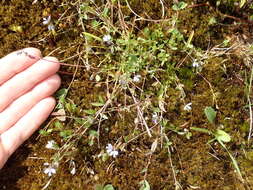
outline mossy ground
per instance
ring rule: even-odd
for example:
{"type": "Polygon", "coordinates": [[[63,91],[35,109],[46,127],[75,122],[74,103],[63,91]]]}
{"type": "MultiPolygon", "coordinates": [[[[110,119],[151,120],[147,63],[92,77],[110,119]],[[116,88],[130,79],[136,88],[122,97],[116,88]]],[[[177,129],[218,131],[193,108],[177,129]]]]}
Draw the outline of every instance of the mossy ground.
{"type": "MultiPolygon", "coordinates": [[[[191,44],[197,48],[193,51],[171,51],[170,61],[175,63],[176,82],[169,83],[163,97],[164,109],[163,117],[169,122],[164,132],[172,144],[169,148],[164,148],[160,135],[161,131],[159,127],[154,127],[152,131],[153,137],[143,134],[144,128],[136,127],[134,120],[137,116],[137,109],[130,107],[134,104],[130,90],[123,90],[119,92],[108,112],[109,119],[91,126],[93,130],[100,128],[99,139],[95,139],[94,146],[89,146],[90,135],[86,132],[71,150],[71,154],[62,161],[56,173],[50,180],[43,172],[45,162],[49,162],[55,151],[46,149],[45,145],[48,140],[54,139],[60,144],[64,143],[57,133],[53,133],[46,137],[36,134],[30,139],[14,154],[0,174],[0,189],[16,190],[41,189],[51,180],[47,189],[93,189],[96,184],[111,184],[117,189],[127,190],[140,188],[140,183],[144,178],[148,181],[152,189],[156,190],[160,189],[167,190],[179,188],[186,189],[211,189],[240,190],[253,188],[253,159],[252,148],[247,143],[247,137],[249,129],[249,114],[246,84],[249,80],[250,66],[245,63],[251,59],[247,44],[252,38],[251,31],[252,23],[247,19],[253,12],[248,6],[242,11],[229,1],[217,8],[214,1],[207,2],[190,0],[186,1],[190,7],[178,12],[172,11],[173,1],[163,1],[166,18],[172,18],[176,16],[176,25],[187,41],[193,30],[194,34],[191,44]],[[206,106],[211,106],[217,110],[217,122],[223,125],[223,129],[231,135],[232,141],[226,144],[229,150],[236,159],[238,163],[244,178],[244,184],[239,178],[226,151],[217,143],[206,144],[212,137],[205,134],[190,130],[191,126],[213,130],[217,127],[208,123],[203,111],[206,106]],[[120,142],[124,145],[118,157],[103,161],[98,156],[108,143],[120,142]],[[230,40],[228,47],[239,44],[229,51],[221,54],[221,49],[214,51],[213,47],[224,42],[224,40],[230,40]],[[202,59],[205,63],[201,71],[197,72],[192,67],[193,59],[202,59]],[[69,160],[75,160],[77,173],[72,176],[69,171],[69,160]],[[154,152],[150,155],[150,147],[159,138],[159,144],[154,152]],[[192,111],[188,112],[183,110],[184,105],[192,101],[192,111]],[[188,129],[193,135],[189,138],[179,133],[188,129]],[[233,24],[236,20],[228,15],[241,19],[241,24],[233,24]],[[183,84],[183,91],[178,87],[183,84]],[[123,107],[130,104],[129,108],[123,107]]],[[[29,46],[37,47],[46,55],[51,53],[65,63],[70,64],[80,64],[84,66],[79,68],[62,66],[60,74],[63,81],[62,87],[68,88],[71,83],[67,99],[76,105],[78,109],[66,111],[69,117],[64,123],[65,129],[72,129],[78,125],[71,117],[86,117],[83,110],[91,108],[90,103],[95,102],[102,96],[105,100],[114,89],[114,83],[106,81],[111,79],[107,72],[103,72],[97,66],[104,58],[103,54],[111,52],[104,47],[104,52],[97,47],[92,47],[94,54],[88,55],[85,46],[86,40],[81,34],[83,30],[77,9],[80,1],[39,1],[33,5],[31,1],[12,0],[7,2],[3,0],[0,9],[0,57],[15,50],[29,46]],[[54,20],[58,21],[55,35],[49,32],[46,26],[42,25],[42,18],[50,14],[54,20]],[[91,80],[96,73],[101,73],[102,82],[91,80]],[[93,67],[87,68],[84,59],[88,59],[93,67]],[[23,30],[15,30],[19,25],[23,30]]],[[[111,11],[113,24],[122,26],[122,31],[128,30],[137,36],[142,36],[144,28],[154,29],[158,27],[165,32],[169,30],[171,25],[165,22],[155,21],[163,17],[160,1],[129,0],[129,4],[135,13],[130,10],[125,1],[121,1],[121,15],[111,11]],[[119,24],[122,14],[126,16],[126,25],[119,24]],[[149,19],[136,21],[137,15],[149,19]]],[[[159,96],[155,96],[151,93],[159,93],[162,89],[144,70],[140,73],[147,78],[147,84],[137,86],[144,91],[138,95],[143,102],[152,104],[159,107],[159,96]]],[[[90,27],[91,21],[87,20],[84,24],[87,32],[102,36],[105,28],[94,30],[90,27]]],[[[115,65],[119,58],[111,56],[112,61],[102,63],[115,65]]],[[[160,81],[166,81],[167,75],[162,72],[158,75],[160,81]]],[[[145,117],[151,117],[151,110],[146,110],[145,117]]],[[[44,125],[53,124],[53,116],[44,125]]],[[[97,2],[98,7],[110,1],[97,2]]],[[[94,40],[93,45],[99,45],[94,40]]],[[[121,35],[116,32],[115,37],[121,35]]]]}

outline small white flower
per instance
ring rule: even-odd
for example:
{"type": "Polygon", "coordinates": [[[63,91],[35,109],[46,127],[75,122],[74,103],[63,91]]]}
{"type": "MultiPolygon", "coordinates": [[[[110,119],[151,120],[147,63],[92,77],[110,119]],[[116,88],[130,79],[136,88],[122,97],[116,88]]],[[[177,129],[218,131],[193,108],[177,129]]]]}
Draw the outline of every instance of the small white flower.
{"type": "Polygon", "coordinates": [[[109,152],[113,151],[113,147],[112,144],[108,144],[106,147],[107,152],[109,152]]]}
{"type": "Polygon", "coordinates": [[[185,105],[183,109],[186,111],[191,111],[192,109],[191,105],[193,104],[191,103],[189,103],[185,105]]]}
{"type": "Polygon", "coordinates": [[[116,155],[117,157],[119,153],[117,152],[119,151],[114,150],[113,152],[112,150],[109,154],[109,155],[114,157],[115,159],[116,155]]]}
{"type": "Polygon", "coordinates": [[[127,89],[128,79],[127,81],[126,75],[125,77],[124,75],[120,77],[119,82],[119,83],[123,89],[127,89]]]}
{"type": "Polygon", "coordinates": [[[48,30],[50,31],[55,30],[55,26],[51,23],[48,25],[48,30]]]}
{"type": "Polygon", "coordinates": [[[58,149],[56,147],[57,145],[55,141],[53,140],[51,140],[47,142],[46,147],[48,149],[58,149]]]}
{"type": "Polygon", "coordinates": [[[200,64],[196,61],[194,61],[192,65],[192,66],[196,68],[200,66],[200,64]]]}
{"type": "Polygon", "coordinates": [[[43,23],[42,21],[43,25],[47,25],[51,22],[51,18],[50,14],[47,18],[43,18],[43,23]]]}
{"type": "Polygon", "coordinates": [[[56,169],[51,167],[46,168],[44,169],[44,173],[48,175],[50,177],[54,174],[56,173],[56,169]]]}
{"type": "Polygon", "coordinates": [[[71,171],[69,172],[73,175],[77,174],[76,173],[76,166],[74,161],[70,161],[70,167],[72,167],[71,171]]]}
{"type": "Polygon", "coordinates": [[[76,171],[76,168],[71,168],[73,169],[69,172],[73,175],[75,175],[76,171]]]}
{"type": "Polygon", "coordinates": [[[158,118],[159,120],[157,112],[154,112],[152,115],[152,122],[155,124],[159,123],[158,122],[158,118]]]}
{"type": "Polygon", "coordinates": [[[109,43],[111,42],[112,38],[110,35],[104,35],[103,37],[103,41],[109,43]]]}
{"type": "Polygon", "coordinates": [[[199,60],[197,60],[195,59],[192,64],[192,67],[197,68],[201,67],[203,64],[204,66],[204,62],[199,60]]]}
{"type": "Polygon", "coordinates": [[[141,75],[135,75],[133,79],[133,82],[140,82],[141,78],[141,75]]]}
{"type": "Polygon", "coordinates": [[[114,148],[112,145],[113,144],[108,144],[106,147],[107,152],[109,156],[113,156],[115,158],[117,155],[118,157],[119,152],[115,149],[114,148]]]}
{"type": "Polygon", "coordinates": [[[44,163],[44,165],[48,166],[48,167],[44,169],[44,173],[48,175],[50,177],[54,174],[56,174],[56,165],[55,164],[51,164],[51,165],[48,163],[44,163]]]}

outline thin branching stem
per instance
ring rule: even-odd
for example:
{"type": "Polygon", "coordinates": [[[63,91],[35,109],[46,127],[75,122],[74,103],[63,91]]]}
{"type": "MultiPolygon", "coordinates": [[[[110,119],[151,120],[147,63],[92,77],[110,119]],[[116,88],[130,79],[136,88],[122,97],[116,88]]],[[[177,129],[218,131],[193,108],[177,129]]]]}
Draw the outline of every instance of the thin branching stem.
{"type": "Polygon", "coordinates": [[[249,143],[252,133],[253,123],[252,118],[253,120],[252,116],[253,118],[252,110],[251,101],[250,97],[252,84],[253,74],[253,67],[251,67],[251,72],[249,85],[248,90],[247,98],[249,107],[250,119],[250,127],[248,137],[248,143],[249,143]]]}

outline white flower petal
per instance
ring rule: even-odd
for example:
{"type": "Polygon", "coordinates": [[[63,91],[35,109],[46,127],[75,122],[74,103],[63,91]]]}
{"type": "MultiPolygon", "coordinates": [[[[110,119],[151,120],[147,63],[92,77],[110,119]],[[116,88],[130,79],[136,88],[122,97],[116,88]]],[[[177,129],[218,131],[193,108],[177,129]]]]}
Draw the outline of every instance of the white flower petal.
{"type": "Polygon", "coordinates": [[[135,75],[133,79],[133,82],[140,82],[141,78],[141,75],[135,75]]]}
{"type": "Polygon", "coordinates": [[[110,35],[104,35],[103,37],[103,41],[106,42],[111,42],[111,38],[112,39],[110,35]]]}
{"type": "Polygon", "coordinates": [[[44,163],[44,165],[47,165],[49,166],[42,171],[50,177],[54,174],[56,174],[56,168],[54,167],[57,167],[56,163],[54,163],[50,165],[51,164],[48,165],[48,163],[44,163]]]}
{"type": "Polygon", "coordinates": [[[116,155],[117,157],[119,153],[112,145],[113,144],[108,144],[106,147],[106,152],[107,152],[109,156],[113,156],[115,159],[116,155]]]}
{"type": "Polygon", "coordinates": [[[55,148],[56,142],[53,140],[51,140],[47,142],[46,147],[48,149],[57,149],[55,148]]]}
{"type": "Polygon", "coordinates": [[[43,23],[42,21],[43,25],[45,25],[49,24],[51,20],[51,16],[46,17],[48,18],[43,18],[43,23]]]}
{"type": "Polygon", "coordinates": [[[73,169],[69,172],[73,175],[75,175],[76,171],[76,168],[74,167],[75,168],[71,168],[73,169]]]}
{"type": "Polygon", "coordinates": [[[55,29],[55,26],[53,24],[49,24],[48,27],[49,32],[50,31],[55,29]]]}
{"type": "Polygon", "coordinates": [[[192,107],[191,108],[192,103],[189,103],[185,105],[183,109],[186,111],[191,111],[192,107]]]}

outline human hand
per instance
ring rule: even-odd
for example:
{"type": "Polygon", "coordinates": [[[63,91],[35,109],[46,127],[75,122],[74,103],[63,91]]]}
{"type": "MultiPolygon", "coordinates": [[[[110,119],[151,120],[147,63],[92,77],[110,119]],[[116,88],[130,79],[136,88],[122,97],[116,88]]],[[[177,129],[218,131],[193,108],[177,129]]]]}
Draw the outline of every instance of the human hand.
{"type": "Polygon", "coordinates": [[[30,137],[47,118],[55,106],[55,99],[51,95],[60,87],[60,78],[56,73],[59,69],[60,65],[55,57],[46,57],[41,60],[41,54],[39,50],[34,48],[27,48],[20,51],[14,52],[0,59],[0,169],[1,169],[9,157],[26,139],[30,137]]]}

